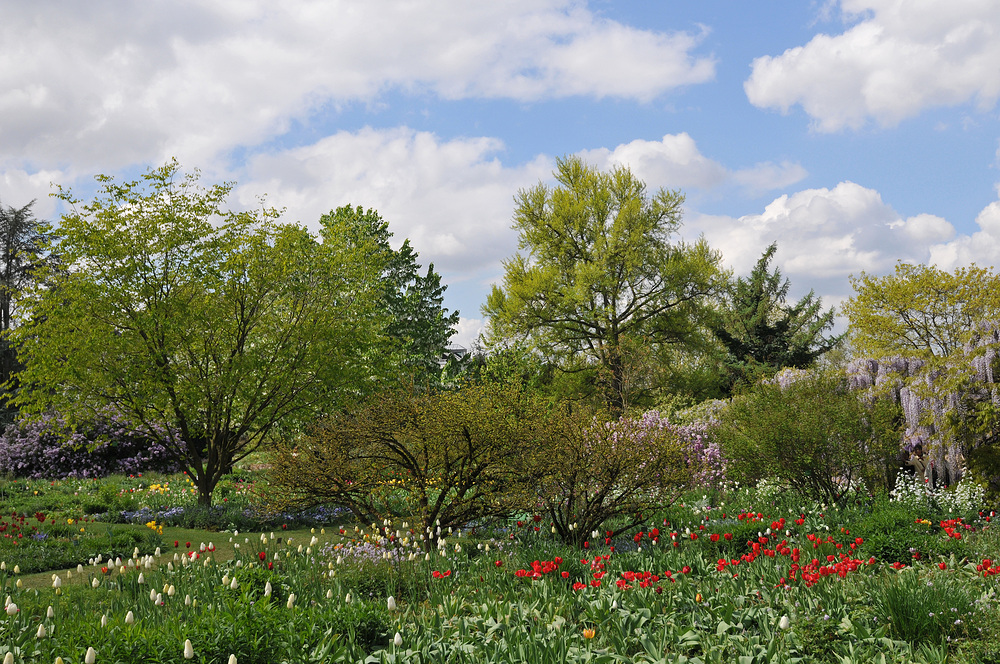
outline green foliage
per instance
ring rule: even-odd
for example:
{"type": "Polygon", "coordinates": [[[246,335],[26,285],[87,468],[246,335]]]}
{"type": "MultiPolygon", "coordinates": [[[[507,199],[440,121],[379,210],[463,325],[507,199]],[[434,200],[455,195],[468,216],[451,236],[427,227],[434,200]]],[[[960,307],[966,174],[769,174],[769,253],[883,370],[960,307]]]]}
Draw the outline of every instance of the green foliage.
{"type": "Polygon", "coordinates": [[[875,588],[873,600],[875,607],[889,624],[893,635],[913,643],[920,642],[938,644],[948,638],[954,638],[968,633],[968,622],[972,619],[975,608],[972,599],[961,581],[946,575],[934,575],[922,576],[916,569],[908,569],[896,574],[887,575],[875,588]]]}
{"type": "Polygon", "coordinates": [[[827,337],[822,336],[834,325],[834,310],[822,311],[822,301],[811,292],[792,306],[785,303],[790,284],[787,278],[783,281],[779,270],[769,271],[769,265],[777,249],[777,243],[772,243],[764,252],[748,278],[738,278],[727,289],[713,331],[726,349],[725,365],[729,375],[728,384],[752,384],[760,378],[770,378],[782,368],[804,369],[814,364],[818,357],[839,344],[843,336],[827,337]]]}
{"type": "Polygon", "coordinates": [[[696,334],[705,296],[715,290],[719,274],[719,257],[702,241],[692,244],[670,240],[679,228],[683,195],[661,189],[652,197],[628,169],[620,167],[604,174],[575,157],[558,160],[554,188],[541,184],[518,193],[513,227],[520,233],[520,249],[526,252],[506,260],[503,284],[494,288],[482,312],[490,317],[492,342],[525,338],[547,358],[553,359],[564,372],[587,373],[605,405],[617,413],[644,397],[650,386],[645,379],[646,371],[635,366],[643,358],[632,351],[686,341],[696,334]]]}
{"type": "Polygon", "coordinates": [[[535,487],[540,508],[548,515],[559,538],[568,543],[579,544],[591,537],[592,531],[601,530],[607,522],[614,522],[612,537],[644,523],[650,514],[674,503],[690,485],[699,470],[696,460],[686,458],[687,446],[679,430],[656,418],[623,418],[616,420],[579,408],[555,411],[546,422],[546,440],[534,450],[525,450],[522,461],[535,487]]]}
{"type": "Polygon", "coordinates": [[[43,272],[56,266],[58,262],[51,252],[51,244],[58,239],[50,224],[35,217],[32,210],[35,200],[20,208],[0,204],[0,385],[4,386],[0,397],[0,427],[14,421],[17,412],[8,401],[8,397],[17,390],[16,372],[20,369],[16,349],[8,335],[20,316],[20,303],[43,272]]]}
{"type": "Polygon", "coordinates": [[[781,376],[776,380],[759,384],[746,393],[735,398],[719,415],[719,424],[713,433],[729,462],[728,473],[731,478],[753,483],[763,478],[773,478],[803,495],[827,503],[839,502],[852,487],[863,486],[871,491],[879,486],[887,459],[894,457],[898,446],[898,406],[884,401],[865,402],[849,389],[842,372],[828,370],[781,376]]]}
{"type": "Polygon", "coordinates": [[[947,537],[938,525],[940,515],[930,513],[926,510],[917,510],[900,503],[878,500],[870,513],[860,516],[851,528],[851,535],[863,539],[860,550],[864,556],[872,556],[881,562],[911,564],[915,559],[936,560],[954,555],[961,557],[964,547],[961,541],[947,537]]]}
{"type": "Polygon", "coordinates": [[[332,503],[348,507],[362,523],[378,522],[397,515],[416,518],[425,530],[434,526],[459,527],[483,517],[504,516],[525,502],[528,480],[517,472],[516,459],[533,449],[541,421],[536,413],[541,405],[516,388],[487,384],[475,384],[450,392],[419,394],[401,392],[385,393],[358,407],[332,415],[317,426],[309,436],[281,445],[272,456],[270,477],[277,507],[332,503]]]}
{"type": "Polygon", "coordinates": [[[25,368],[17,404],[36,418],[53,406],[76,422],[85,421],[109,406],[164,445],[173,456],[186,465],[199,490],[199,501],[209,505],[218,480],[280,426],[290,428],[319,411],[365,389],[385,371],[370,350],[378,343],[384,322],[375,310],[377,275],[365,244],[348,245],[339,239],[335,223],[324,226],[321,243],[300,226],[275,224],[276,211],[233,212],[223,209],[232,184],[200,187],[197,174],[182,177],[176,161],[144,174],[141,181],[120,184],[106,176],[97,177],[101,188],[95,200],[79,208],[69,191],[58,194],[74,210],[62,218],[60,251],[68,270],[51,276],[53,287],[37,290],[26,311],[33,324],[20,326],[13,335],[25,368]]]}
{"type": "Polygon", "coordinates": [[[948,273],[933,266],[915,265],[898,262],[894,274],[878,277],[864,273],[851,279],[856,294],[844,304],[843,312],[849,319],[853,344],[856,354],[877,357],[900,354],[924,357],[946,357],[960,350],[967,337],[984,321],[995,321],[1000,317],[1000,278],[989,268],[980,268],[974,265],[948,273]]]}
{"type": "Polygon", "coordinates": [[[445,287],[441,283],[441,276],[435,272],[433,264],[429,265],[425,275],[420,274],[415,253],[407,238],[397,251],[391,248],[389,225],[375,210],[343,206],[320,218],[320,227],[332,229],[349,244],[370,252],[369,259],[374,263],[379,283],[379,306],[390,318],[385,333],[387,344],[393,344],[402,357],[401,364],[415,373],[415,379],[420,383],[435,382],[440,370],[439,362],[459,320],[459,312],[449,313],[443,305],[445,287]]]}

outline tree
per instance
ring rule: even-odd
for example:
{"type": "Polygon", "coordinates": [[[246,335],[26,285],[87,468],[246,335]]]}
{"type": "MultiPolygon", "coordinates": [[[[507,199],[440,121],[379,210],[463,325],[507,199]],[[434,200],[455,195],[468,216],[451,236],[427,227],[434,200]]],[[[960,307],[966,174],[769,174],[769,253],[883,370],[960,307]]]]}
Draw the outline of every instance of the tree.
{"type": "Polygon", "coordinates": [[[738,382],[751,382],[760,377],[770,377],[783,368],[804,369],[814,364],[817,358],[840,343],[844,335],[828,337],[822,335],[834,325],[834,309],[822,312],[822,302],[812,291],[792,306],[785,305],[790,282],[782,279],[779,269],[769,270],[769,265],[777,249],[777,243],[772,243],[764,252],[748,278],[738,277],[726,291],[723,304],[712,330],[726,350],[725,365],[729,374],[729,390],[738,382]]]}
{"type": "MultiPolygon", "coordinates": [[[[271,456],[270,482],[276,487],[274,508],[301,507],[332,502],[346,506],[363,523],[381,522],[388,517],[417,518],[422,532],[429,534],[436,528],[463,527],[475,520],[490,517],[508,517],[515,509],[528,509],[535,501],[534,487],[524,473],[518,472],[517,459],[537,448],[536,439],[542,429],[540,403],[515,386],[483,383],[467,385],[458,390],[433,393],[384,392],[362,404],[333,414],[302,439],[279,446],[271,456]]],[[[423,542],[428,551],[434,547],[435,538],[430,536],[423,542]]]]}
{"type": "MultiPolygon", "coordinates": [[[[45,266],[53,264],[55,260],[49,251],[55,236],[49,223],[36,218],[32,210],[35,200],[20,208],[0,204],[0,384],[5,384],[8,391],[16,391],[16,380],[12,380],[18,368],[16,351],[9,341],[9,332],[14,327],[18,313],[17,309],[22,296],[45,266]]],[[[6,399],[3,405],[7,407],[6,399]]]]}
{"type": "Polygon", "coordinates": [[[683,197],[679,192],[662,190],[649,197],[645,185],[623,166],[604,174],[575,157],[558,160],[555,175],[558,186],[551,188],[543,184],[518,192],[513,227],[520,232],[519,248],[526,251],[504,262],[503,285],[494,287],[482,312],[489,317],[494,342],[507,338],[525,337],[546,356],[556,359],[564,372],[590,372],[605,404],[616,413],[622,412],[644,385],[631,383],[629,348],[648,348],[683,342],[696,331],[705,296],[717,290],[720,258],[702,239],[693,244],[670,240],[680,225],[683,197]]]}
{"type": "Polygon", "coordinates": [[[64,273],[54,275],[52,287],[38,289],[29,303],[30,325],[19,326],[14,335],[25,367],[17,400],[24,413],[37,417],[54,408],[76,423],[108,409],[119,414],[159,442],[188,469],[197,486],[200,504],[210,504],[214,487],[231,466],[269,438],[279,426],[289,427],[365,390],[365,385],[382,372],[372,348],[379,341],[384,323],[375,306],[376,272],[368,259],[371,247],[341,243],[335,223],[324,227],[320,242],[301,227],[276,224],[276,211],[234,212],[223,209],[231,183],[202,188],[196,174],[182,176],[176,161],[142,175],[142,180],[120,184],[103,175],[98,197],[78,210],[70,191],[60,190],[59,197],[73,208],[62,219],[64,273]]]}
{"type": "Polygon", "coordinates": [[[386,221],[374,210],[343,206],[322,217],[320,222],[323,227],[333,224],[341,225],[349,242],[374,248],[372,259],[380,269],[381,303],[389,317],[386,336],[395,343],[402,356],[402,365],[416,372],[421,382],[440,371],[439,362],[459,320],[459,312],[449,313],[443,305],[443,295],[447,287],[441,284],[441,278],[430,263],[425,274],[421,276],[416,253],[406,238],[398,250],[393,250],[390,245],[391,232],[386,221]]]}
{"type": "Polygon", "coordinates": [[[974,265],[949,273],[934,266],[914,265],[898,262],[894,274],[879,277],[863,273],[858,277],[851,277],[855,295],[844,304],[843,311],[849,319],[853,345],[858,354],[879,357],[900,354],[928,359],[947,357],[960,350],[968,337],[984,321],[1000,321],[1000,278],[989,268],[980,268],[974,265]]]}

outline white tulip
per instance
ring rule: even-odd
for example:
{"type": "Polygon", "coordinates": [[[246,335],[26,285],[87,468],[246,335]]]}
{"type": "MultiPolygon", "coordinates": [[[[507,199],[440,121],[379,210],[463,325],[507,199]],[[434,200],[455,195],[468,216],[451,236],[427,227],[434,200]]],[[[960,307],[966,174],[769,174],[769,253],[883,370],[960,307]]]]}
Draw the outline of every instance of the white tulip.
{"type": "Polygon", "coordinates": [[[167,591],[167,595],[171,597],[175,595],[176,591],[175,586],[171,584],[168,588],[167,591]]]}
{"type": "Polygon", "coordinates": [[[85,655],[84,664],[96,664],[96,652],[93,647],[88,647],[85,655]]]}
{"type": "Polygon", "coordinates": [[[230,654],[227,664],[238,664],[236,656],[234,654],[230,654]]]}
{"type": "Polygon", "coordinates": [[[186,639],[184,643],[183,654],[185,659],[194,659],[194,651],[193,646],[190,640],[186,639]]]}
{"type": "Polygon", "coordinates": [[[396,632],[394,636],[393,642],[396,647],[398,647],[402,646],[403,641],[400,633],[396,632]]]}
{"type": "Polygon", "coordinates": [[[108,621],[106,614],[102,615],[100,623],[102,628],[103,628],[107,627],[108,621]]]}
{"type": "Polygon", "coordinates": [[[189,606],[193,603],[189,594],[185,596],[185,598],[184,602],[185,606],[189,606]]]}
{"type": "Polygon", "coordinates": [[[62,585],[62,581],[60,577],[59,576],[55,576],[52,583],[52,587],[57,589],[61,587],[62,585]]]}
{"type": "Polygon", "coordinates": [[[222,577],[222,585],[225,586],[229,585],[230,581],[230,579],[227,574],[222,577]]]}
{"type": "Polygon", "coordinates": [[[39,624],[38,628],[36,632],[36,638],[40,639],[46,637],[47,635],[44,624],[39,624]]]}
{"type": "Polygon", "coordinates": [[[48,606],[46,613],[46,617],[49,619],[53,619],[54,617],[54,610],[52,606],[48,606]]]}
{"type": "Polygon", "coordinates": [[[328,599],[332,599],[333,595],[332,589],[328,589],[326,594],[326,598],[328,599]]]}
{"type": "Polygon", "coordinates": [[[264,596],[266,597],[270,597],[272,593],[272,587],[269,581],[265,584],[264,592],[264,596]]]}
{"type": "Polygon", "coordinates": [[[6,612],[8,616],[14,616],[18,612],[18,608],[16,604],[11,602],[6,605],[6,612]]]}
{"type": "Polygon", "coordinates": [[[157,597],[157,593],[155,589],[151,589],[150,594],[150,601],[155,602],[157,597]]]}
{"type": "Polygon", "coordinates": [[[95,577],[92,581],[91,585],[94,589],[98,588],[100,584],[99,579],[95,577]]]}
{"type": "Polygon", "coordinates": [[[345,595],[345,602],[346,604],[350,604],[352,601],[352,597],[350,593],[347,593],[346,597],[345,595]]]}
{"type": "Polygon", "coordinates": [[[125,623],[131,625],[135,623],[135,620],[133,611],[129,610],[126,615],[125,618],[125,623]]]}
{"type": "Polygon", "coordinates": [[[140,573],[137,580],[137,583],[141,585],[145,583],[145,579],[143,573],[140,573]]]}
{"type": "Polygon", "coordinates": [[[231,582],[230,587],[230,589],[234,591],[238,589],[238,582],[236,578],[234,577],[231,582]]]}
{"type": "Polygon", "coordinates": [[[3,662],[3,664],[14,664],[14,660],[13,653],[9,651],[8,651],[5,656],[3,662]]]}
{"type": "Polygon", "coordinates": [[[396,603],[393,596],[389,596],[387,599],[387,609],[390,611],[396,611],[397,607],[396,603]]]}
{"type": "Polygon", "coordinates": [[[19,565],[15,565],[13,571],[14,574],[19,574],[20,572],[20,570],[19,565]]]}
{"type": "Polygon", "coordinates": [[[286,605],[287,609],[291,609],[293,608],[296,597],[294,593],[290,593],[286,605]]]}
{"type": "Polygon", "coordinates": [[[783,615],[779,621],[778,625],[781,630],[787,630],[790,626],[790,620],[787,615],[783,615]]]}
{"type": "Polygon", "coordinates": [[[77,568],[77,572],[78,574],[82,574],[84,573],[84,569],[82,564],[78,564],[77,568]]]}

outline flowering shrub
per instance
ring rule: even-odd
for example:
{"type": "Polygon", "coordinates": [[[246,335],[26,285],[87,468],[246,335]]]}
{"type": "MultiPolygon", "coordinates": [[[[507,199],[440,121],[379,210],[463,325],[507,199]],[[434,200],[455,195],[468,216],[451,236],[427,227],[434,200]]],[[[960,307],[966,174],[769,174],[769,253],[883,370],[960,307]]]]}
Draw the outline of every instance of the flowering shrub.
{"type": "Polygon", "coordinates": [[[609,539],[642,523],[647,512],[670,505],[687,489],[698,482],[714,487],[724,478],[725,464],[717,445],[708,440],[705,425],[674,426],[652,411],[638,418],[624,417],[617,420],[601,419],[581,409],[571,412],[553,414],[546,429],[547,436],[537,449],[522,456],[527,475],[533,478],[540,507],[551,519],[553,532],[567,543],[580,544],[611,519],[617,520],[609,539]]]}
{"type": "Polygon", "coordinates": [[[113,474],[135,474],[148,471],[177,472],[181,467],[169,457],[165,448],[120,420],[112,417],[103,418],[73,432],[59,416],[49,415],[39,420],[21,422],[7,427],[0,439],[0,472],[22,478],[47,479],[104,477],[113,474]]]}

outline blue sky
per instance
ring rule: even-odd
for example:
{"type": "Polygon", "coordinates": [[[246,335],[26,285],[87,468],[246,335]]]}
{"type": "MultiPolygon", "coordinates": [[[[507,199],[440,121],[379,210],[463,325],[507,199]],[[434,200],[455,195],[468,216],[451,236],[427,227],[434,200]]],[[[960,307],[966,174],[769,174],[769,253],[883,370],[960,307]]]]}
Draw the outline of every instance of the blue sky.
{"type": "Polygon", "coordinates": [[[175,155],[185,167],[200,167],[208,180],[238,180],[233,206],[252,206],[261,194],[286,211],[285,219],[314,225],[322,213],[345,203],[379,209],[399,241],[408,236],[425,263],[433,261],[449,286],[446,305],[462,312],[459,342],[469,344],[484,323],[478,310],[518,240],[509,228],[515,192],[549,177],[556,157],[578,153],[600,168],[626,164],[652,188],[680,188],[687,196],[683,237],[705,236],[737,274],[745,274],[769,242],[778,241],[777,264],[791,281],[793,296],[815,289],[832,306],[851,294],[849,274],[889,272],[897,260],[937,264],[942,268],[1000,263],[1000,16],[994,0],[699,1],[515,0],[499,3],[435,0],[346,2],[226,0],[134,3],[0,2],[0,201],[16,206],[38,197],[38,213],[56,219],[60,211],[47,196],[53,181],[90,195],[96,172],[130,177],[175,155]]]}

